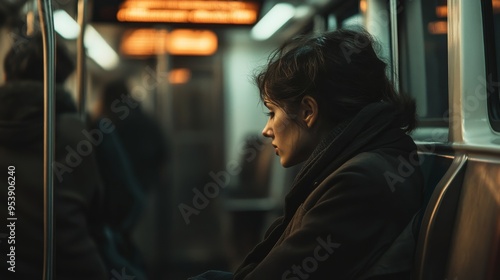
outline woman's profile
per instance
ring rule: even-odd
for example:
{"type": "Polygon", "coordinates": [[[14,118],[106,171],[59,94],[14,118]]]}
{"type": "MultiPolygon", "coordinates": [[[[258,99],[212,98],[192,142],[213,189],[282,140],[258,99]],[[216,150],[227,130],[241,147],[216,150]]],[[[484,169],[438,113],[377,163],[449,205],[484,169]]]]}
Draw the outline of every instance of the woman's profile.
{"type": "Polygon", "coordinates": [[[410,279],[413,253],[412,219],[421,207],[423,180],[418,164],[416,145],[408,134],[415,126],[415,102],[408,97],[397,93],[386,75],[387,64],[377,56],[372,37],[364,31],[338,30],[320,34],[298,37],[286,43],[271,55],[266,66],[254,76],[260,92],[260,98],[269,111],[269,117],[262,134],[270,138],[283,167],[304,163],[285,199],[284,214],[269,227],[262,242],[253,249],[234,273],[211,271],[191,279],[235,279],[240,280],[297,279],[410,279]]]}

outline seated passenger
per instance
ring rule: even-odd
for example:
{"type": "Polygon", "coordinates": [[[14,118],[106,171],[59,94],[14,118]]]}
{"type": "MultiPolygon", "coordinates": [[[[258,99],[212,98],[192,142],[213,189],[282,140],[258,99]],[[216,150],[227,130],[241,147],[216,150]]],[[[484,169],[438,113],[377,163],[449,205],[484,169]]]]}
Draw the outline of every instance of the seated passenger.
{"type": "MultiPolygon", "coordinates": [[[[43,136],[44,126],[43,48],[41,37],[36,36],[24,42],[16,43],[8,53],[4,63],[6,83],[0,87],[0,169],[4,175],[9,170],[14,170],[15,182],[14,199],[15,207],[7,217],[7,206],[0,211],[0,219],[6,221],[8,217],[15,217],[15,243],[10,243],[2,236],[0,240],[0,279],[42,279],[43,270],[44,226],[44,156],[43,136]],[[14,258],[7,256],[9,252],[15,254],[14,258]]],[[[63,87],[63,83],[74,70],[74,64],[62,46],[58,45],[56,49],[56,65],[55,74],[57,86],[55,91],[55,161],[53,165],[54,177],[54,279],[109,280],[109,275],[96,245],[95,236],[101,229],[102,187],[93,154],[93,144],[83,123],[79,120],[73,98],[63,87]]],[[[0,200],[8,202],[7,187],[0,191],[0,200]]],[[[2,175],[1,179],[7,181],[6,177],[2,175]]]]}
{"type": "Polygon", "coordinates": [[[235,273],[211,271],[191,279],[227,279],[248,280],[305,279],[314,280],[337,279],[409,279],[414,248],[411,226],[413,218],[421,206],[423,181],[419,167],[415,142],[406,134],[415,127],[415,102],[404,95],[398,95],[386,75],[386,64],[376,54],[371,36],[364,31],[339,30],[320,34],[295,38],[274,52],[267,65],[256,77],[261,99],[269,111],[269,119],[261,133],[270,138],[282,165],[288,167],[305,162],[285,200],[284,215],[273,223],[267,231],[264,240],[251,251],[235,273]]]}

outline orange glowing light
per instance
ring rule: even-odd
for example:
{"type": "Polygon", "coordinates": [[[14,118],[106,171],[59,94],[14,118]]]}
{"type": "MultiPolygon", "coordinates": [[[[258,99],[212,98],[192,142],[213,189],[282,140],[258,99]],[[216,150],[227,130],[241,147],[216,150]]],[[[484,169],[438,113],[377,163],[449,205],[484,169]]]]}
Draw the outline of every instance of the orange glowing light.
{"type": "Polygon", "coordinates": [[[367,4],[366,0],[361,0],[359,5],[361,6],[359,7],[362,13],[366,14],[367,8],[367,4]]]}
{"type": "Polygon", "coordinates": [[[122,54],[133,56],[147,56],[156,54],[165,53],[166,51],[165,47],[160,44],[166,41],[166,31],[163,35],[159,31],[152,29],[136,29],[138,30],[129,31],[125,32],[120,49],[122,54]]]}
{"type": "Polygon", "coordinates": [[[206,30],[198,30],[182,29],[174,30],[169,33],[167,31],[151,29],[138,29],[131,31],[125,32],[120,49],[122,54],[130,56],[148,56],[166,53],[174,55],[212,55],[217,51],[218,45],[218,40],[217,36],[214,32],[206,30]]]}
{"type": "Polygon", "coordinates": [[[169,36],[167,42],[167,48],[169,53],[175,55],[210,55],[216,52],[218,44],[217,43],[217,37],[215,33],[211,31],[205,30],[197,30],[181,29],[177,29],[172,31],[169,36]]]}
{"type": "Polygon", "coordinates": [[[442,6],[437,6],[436,9],[436,13],[437,17],[438,17],[442,18],[447,17],[447,5],[440,5],[442,6]]]}
{"type": "Polygon", "coordinates": [[[492,0],[492,5],[494,14],[495,13],[500,13],[500,0],[492,0]]]}
{"type": "Polygon", "coordinates": [[[189,69],[185,68],[177,68],[179,69],[174,69],[169,72],[168,77],[170,84],[184,84],[188,82],[191,77],[191,72],[189,69]]]}
{"type": "Polygon", "coordinates": [[[447,21],[436,21],[434,22],[430,22],[428,25],[428,32],[435,35],[442,34],[446,34],[447,32],[447,21]]]}
{"type": "Polygon", "coordinates": [[[146,0],[127,0],[121,6],[116,16],[119,21],[142,22],[163,22],[186,23],[226,24],[252,24],[256,22],[259,8],[259,4],[252,2],[228,1],[194,1],[180,0],[176,1],[146,0]]]}
{"type": "Polygon", "coordinates": [[[221,10],[244,9],[258,9],[257,4],[253,2],[229,1],[200,1],[178,0],[171,0],[167,1],[163,0],[127,0],[119,7],[126,8],[133,7],[137,7],[155,9],[166,9],[189,10],[198,9],[221,10]]]}

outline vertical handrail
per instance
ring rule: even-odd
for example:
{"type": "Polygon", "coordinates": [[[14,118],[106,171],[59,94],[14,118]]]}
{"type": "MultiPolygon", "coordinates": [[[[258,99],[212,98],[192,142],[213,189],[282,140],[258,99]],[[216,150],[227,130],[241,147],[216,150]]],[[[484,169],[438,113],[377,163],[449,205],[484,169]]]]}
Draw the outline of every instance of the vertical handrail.
{"type": "Polygon", "coordinates": [[[86,121],[86,64],[84,39],[86,24],[86,6],[87,0],[78,0],[78,23],[80,26],[80,30],[79,35],[77,39],[77,85],[78,107],[80,119],[84,122],[86,121]]]}
{"type": "Polygon", "coordinates": [[[392,81],[395,89],[398,93],[400,91],[399,84],[399,64],[398,41],[398,31],[397,18],[398,14],[397,5],[397,0],[390,0],[390,15],[391,33],[391,37],[392,71],[392,81]]]}
{"type": "Polygon", "coordinates": [[[55,112],[55,39],[52,5],[50,1],[38,0],[41,31],[43,40],[44,60],[44,245],[43,280],[51,280],[53,275],[53,194],[54,180],[52,170],[52,164],[54,160],[54,148],[55,132],[54,128],[55,112]]]}

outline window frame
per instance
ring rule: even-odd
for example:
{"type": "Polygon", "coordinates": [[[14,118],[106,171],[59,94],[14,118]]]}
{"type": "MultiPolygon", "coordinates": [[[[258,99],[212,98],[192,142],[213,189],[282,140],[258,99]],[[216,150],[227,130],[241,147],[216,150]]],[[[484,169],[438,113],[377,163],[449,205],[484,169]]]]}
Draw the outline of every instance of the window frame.
{"type": "Polygon", "coordinates": [[[499,93],[500,95],[499,87],[490,85],[490,83],[494,83],[498,84],[498,69],[499,65],[497,65],[497,52],[495,44],[494,16],[493,12],[492,1],[487,0],[485,1],[481,1],[482,9],[482,17],[485,58],[485,65],[487,89],[488,94],[487,98],[487,102],[489,122],[492,129],[497,132],[500,132],[500,100],[499,93]],[[492,92],[488,92],[489,88],[494,90],[492,92]],[[494,79],[489,79],[490,75],[494,79]],[[486,59],[487,56],[491,59],[486,59]]]}

